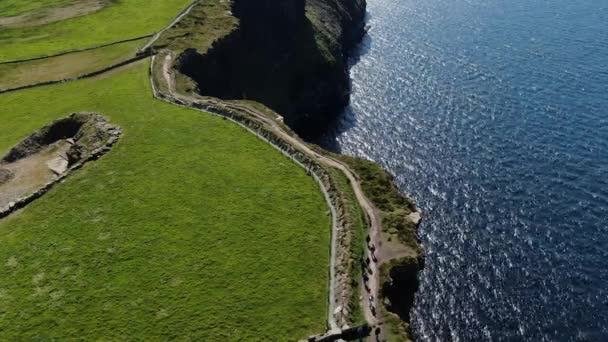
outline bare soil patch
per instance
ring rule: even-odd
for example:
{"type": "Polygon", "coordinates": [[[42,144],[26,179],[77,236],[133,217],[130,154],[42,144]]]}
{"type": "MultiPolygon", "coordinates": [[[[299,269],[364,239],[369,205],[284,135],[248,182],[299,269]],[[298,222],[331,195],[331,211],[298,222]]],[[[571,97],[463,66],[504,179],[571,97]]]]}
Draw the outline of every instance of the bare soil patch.
{"type": "Polygon", "coordinates": [[[93,152],[103,147],[109,139],[116,132],[117,127],[108,124],[102,115],[92,113],[75,113],[67,117],[57,120],[35,132],[10,150],[0,161],[0,208],[10,207],[12,203],[16,202],[44,187],[49,183],[58,179],[76,164],[87,159],[93,152]]]}
{"type": "MultiPolygon", "coordinates": [[[[59,175],[51,169],[50,165],[54,163],[62,163],[56,159],[64,160],[67,144],[63,141],[59,141],[44,148],[37,153],[4,166],[6,170],[12,173],[13,177],[0,186],[0,208],[5,207],[15,200],[35,191],[37,189],[56,178],[59,175]]],[[[59,171],[59,167],[54,169],[59,171]]]]}
{"type": "Polygon", "coordinates": [[[0,17],[0,27],[6,27],[10,28],[38,26],[71,18],[86,15],[98,11],[107,5],[110,2],[106,0],[80,0],[72,3],[71,5],[62,7],[44,9],[9,17],[0,17]]]}
{"type": "Polygon", "coordinates": [[[1,185],[7,182],[13,178],[14,177],[14,173],[8,169],[0,168],[0,185],[1,185]]]}

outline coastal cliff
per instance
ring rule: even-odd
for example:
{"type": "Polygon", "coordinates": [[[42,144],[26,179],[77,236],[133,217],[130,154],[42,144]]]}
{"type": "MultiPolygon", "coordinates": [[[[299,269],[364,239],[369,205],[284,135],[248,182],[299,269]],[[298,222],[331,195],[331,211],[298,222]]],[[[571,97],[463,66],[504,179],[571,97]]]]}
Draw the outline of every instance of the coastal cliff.
{"type": "Polygon", "coordinates": [[[424,268],[424,258],[421,254],[416,257],[410,256],[392,260],[382,265],[380,272],[383,281],[380,295],[382,298],[385,311],[385,317],[388,333],[394,340],[405,341],[410,341],[414,340],[411,330],[410,323],[410,311],[414,304],[415,295],[419,288],[418,273],[424,268]]]}
{"type": "MultiPolygon", "coordinates": [[[[250,100],[241,103],[260,103],[282,116],[286,124],[300,136],[310,138],[322,133],[348,103],[350,92],[350,81],[347,62],[348,53],[359,41],[364,31],[365,0],[234,0],[230,5],[230,12],[216,8],[195,7],[183,25],[175,28],[157,49],[170,49],[177,57],[174,63],[177,92],[230,100],[250,100]],[[237,19],[233,21],[220,15],[214,17],[208,13],[230,13],[237,19]],[[224,30],[213,30],[208,27],[222,27],[224,30]]],[[[423,252],[416,235],[420,214],[412,201],[401,193],[395,185],[391,175],[374,162],[345,156],[334,156],[349,165],[357,175],[367,196],[371,199],[381,219],[383,232],[379,247],[380,273],[379,309],[385,321],[386,334],[390,341],[408,341],[413,339],[409,325],[409,314],[418,285],[418,273],[424,266],[423,252]]],[[[359,297],[361,272],[354,270],[354,261],[344,271],[352,276],[352,291],[347,291],[351,325],[360,322],[363,302],[359,297]]],[[[357,261],[363,255],[365,247],[353,236],[352,254],[357,261]]],[[[366,228],[365,219],[356,215],[344,218],[353,222],[361,219],[366,228]]],[[[319,148],[320,154],[330,154],[319,148]]]]}
{"type": "Polygon", "coordinates": [[[420,211],[415,205],[413,201],[402,193],[395,184],[393,176],[376,163],[362,159],[341,155],[337,157],[348,164],[356,173],[368,198],[372,201],[382,220],[382,236],[379,247],[379,251],[375,254],[380,264],[379,274],[380,290],[378,294],[380,302],[380,309],[384,323],[385,336],[388,341],[410,341],[414,340],[409,323],[410,319],[409,314],[414,302],[415,295],[418,289],[418,274],[424,267],[424,252],[417,236],[417,232],[421,219],[420,211]]]}
{"type": "Polygon", "coordinates": [[[350,89],[347,65],[347,52],[357,43],[364,32],[365,0],[267,0],[257,1],[235,0],[232,5],[232,12],[239,22],[231,32],[214,42],[211,47],[202,53],[195,47],[187,49],[179,56],[176,68],[193,80],[199,94],[228,100],[241,99],[252,100],[263,104],[284,116],[285,122],[301,136],[311,137],[320,133],[348,102],[350,89]]]}

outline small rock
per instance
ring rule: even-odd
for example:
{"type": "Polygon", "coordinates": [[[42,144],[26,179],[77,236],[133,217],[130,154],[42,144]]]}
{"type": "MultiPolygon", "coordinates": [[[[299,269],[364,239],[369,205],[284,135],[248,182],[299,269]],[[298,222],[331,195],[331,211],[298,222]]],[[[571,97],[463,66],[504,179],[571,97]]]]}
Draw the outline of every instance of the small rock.
{"type": "Polygon", "coordinates": [[[337,306],[333,313],[335,315],[339,314],[342,309],[342,306],[338,306],[338,308],[337,306]]]}
{"type": "Polygon", "coordinates": [[[14,177],[14,173],[8,169],[0,168],[0,185],[6,183],[11,180],[14,177]]]}
{"type": "Polygon", "coordinates": [[[67,160],[60,157],[51,160],[47,162],[47,165],[51,171],[55,173],[56,175],[60,175],[64,173],[67,170],[68,166],[68,162],[67,160]]]}
{"type": "Polygon", "coordinates": [[[418,225],[419,224],[421,220],[421,216],[420,212],[416,212],[418,211],[410,213],[408,216],[407,216],[410,221],[416,225],[418,225]]]}

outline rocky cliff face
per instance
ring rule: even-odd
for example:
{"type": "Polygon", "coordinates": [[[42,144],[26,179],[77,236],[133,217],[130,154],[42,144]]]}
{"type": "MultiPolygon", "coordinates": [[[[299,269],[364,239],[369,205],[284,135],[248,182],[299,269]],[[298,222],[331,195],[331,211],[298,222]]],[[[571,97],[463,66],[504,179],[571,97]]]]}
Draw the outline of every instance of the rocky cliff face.
{"type": "MultiPolygon", "coordinates": [[[[199,94],[229,100],[246,99],[260,102],[283,116],[287,124],[301,136],[312,137],[324,131],[327,124],[339,114],[341,108],[348,104],[350,88],[347,66],[347,54],[358,42],[364,32],[365,0],[232,0],[232,12],[239,22],[237,27],[214,42],[209,49],[202,47],[200,52],[193,43],[179,55],[175,68],[190,79],[182,90],[189,91],[193,80],[199,94]]],[[[381,168],[370,162],[359,161],[350,163],[362,180],[371,184],[364,190],[384,215],[383,223],[388,233],[410,251],[409,256],[384,263],[381,268],[382,289],[380,294],[387,320],[386,325],[392,334],[405,341],[412,339],[409,323],[409,314],[418,285],[417,276],[424,263],[421,248],[416,238],[416,229],[420,216],[412,202],[401,195],[389,176],[381,168]]]]}
{"type": "Polygon", "coordinates": [[[201,54],[195,49],[188,49],[178,58],[177,69],[195,81],[199,93],[224,99],[250,99],[264,104],[284,116],[286,123],[302,136],[313,136],[321,131],[324,126],[336,116],[340,109],[349,102],[349,79],[347,69],[346,54],[360,38],[363,32],[365,0],[357,0],[234,0],[232,7],[233,13],[239,20],[239,27],[215,43],[209,50],[201,54]]]}
{"type": "Polygon", "coordinates": [[[419,287],[418,272],[422,270],[424,266],[424,257],[421,255],[417,257],[407,257],[392,261],[382,266],[382,277],[385,281],[382,285],[381,296],[387,312],[387,327],[391,330],[393,335],[398,336],[405,341],[412,341],[413,339],[409,323],[410,321],[410,311],[413,306],[416,293],[419,287]]]}

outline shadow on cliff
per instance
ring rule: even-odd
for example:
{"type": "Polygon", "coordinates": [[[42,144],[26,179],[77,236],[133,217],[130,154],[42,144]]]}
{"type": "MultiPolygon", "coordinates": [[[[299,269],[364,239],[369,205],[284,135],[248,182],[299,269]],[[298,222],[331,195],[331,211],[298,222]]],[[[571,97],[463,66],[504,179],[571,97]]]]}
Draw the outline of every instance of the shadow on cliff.
{"type": "MultiPolygon", "coordinates": [[[[370,51],[372,47],[372,38],[368,33],[368,29],[366,26],[364,34],[361,37],[361,39],[357,45],[352,48],[349,54],[348,63],[348,68],[349,72],[352,67],[360,62],[362,56],[366,55],[370,51]]],[[[368,23],[371,17],[370,13],[366,11],[364,18],[365,18],[365,23],[368,23]]]]}
{"type": "Polygon", "coordinates": [[[413,336],[411,335],[410,322],[410,312],[414,304],[415,296],[419,286],[418,274],[424,267],[424,256],[406,257],[399,260],[393,260],[381,267],[381,278],[383,282],[380,294],[387,313],[386,319],[392,323],[389,326],[395,336],[399,336],[405,341],[413,341],[413,336]],[[399,319],[399,321],[395,321],[395,317],[399,319]]]}
{"type": "MultiPolygon", "coordinates": [[[[357,118],[353,108],[349,105],[340,110],[338,115],[331,120],[325,128],[325,131],[321,132],[313,142],[332,152],[338,153],[342,153],[337,137],[342,133],[357,126],[357,118]]],[[[365,34],[360,42],[352,51],[348,61],[348,70],[360,62],[362,57],[366,55],[372,48],[372,39],[369,34],[365,34]]],[[[352,89],[352,80],[349,76],[349,89],[352,89]]]]}
{"type": "Polygon", "coordinates": [[[342,67],[334,65],[340,61],[332,60],[319,48],[311,22],[305,16],[293,36],[269,36],[262,33],[256,37],[244,30],[237,30],[214,44],[206,54],[200,54],[194,49],[186,50],[180,57],[178,63],[179,71],[194,80],[201,95],[217,97],[226,100],[248,99],[259,102],[284,116],[286,123],[302,136],[306,138],[316,135],[319,130],[326,126],[331,116],[322,114],[338,111],[348,103],[349,84],[342,67]]]}
{"type": "Polygon", "coordinates": [[[262,0],[258,2],[235,0],[233,4],[233,13],[239,20],[239,25],[235,30],[217,41],[203,54],[194,49],[187,49],[178,57],[176,69],[193,80],[200,94],[228,100],[246,99],[259,102],[281,114],[288,125],[302,137],[309,140],[324,132],[329,124],[348,103],[350,90],[346,54],[359,40],[363,31],[365,2],[361,0],[316,0],[312,1],[298,0],[262,0]]]}

